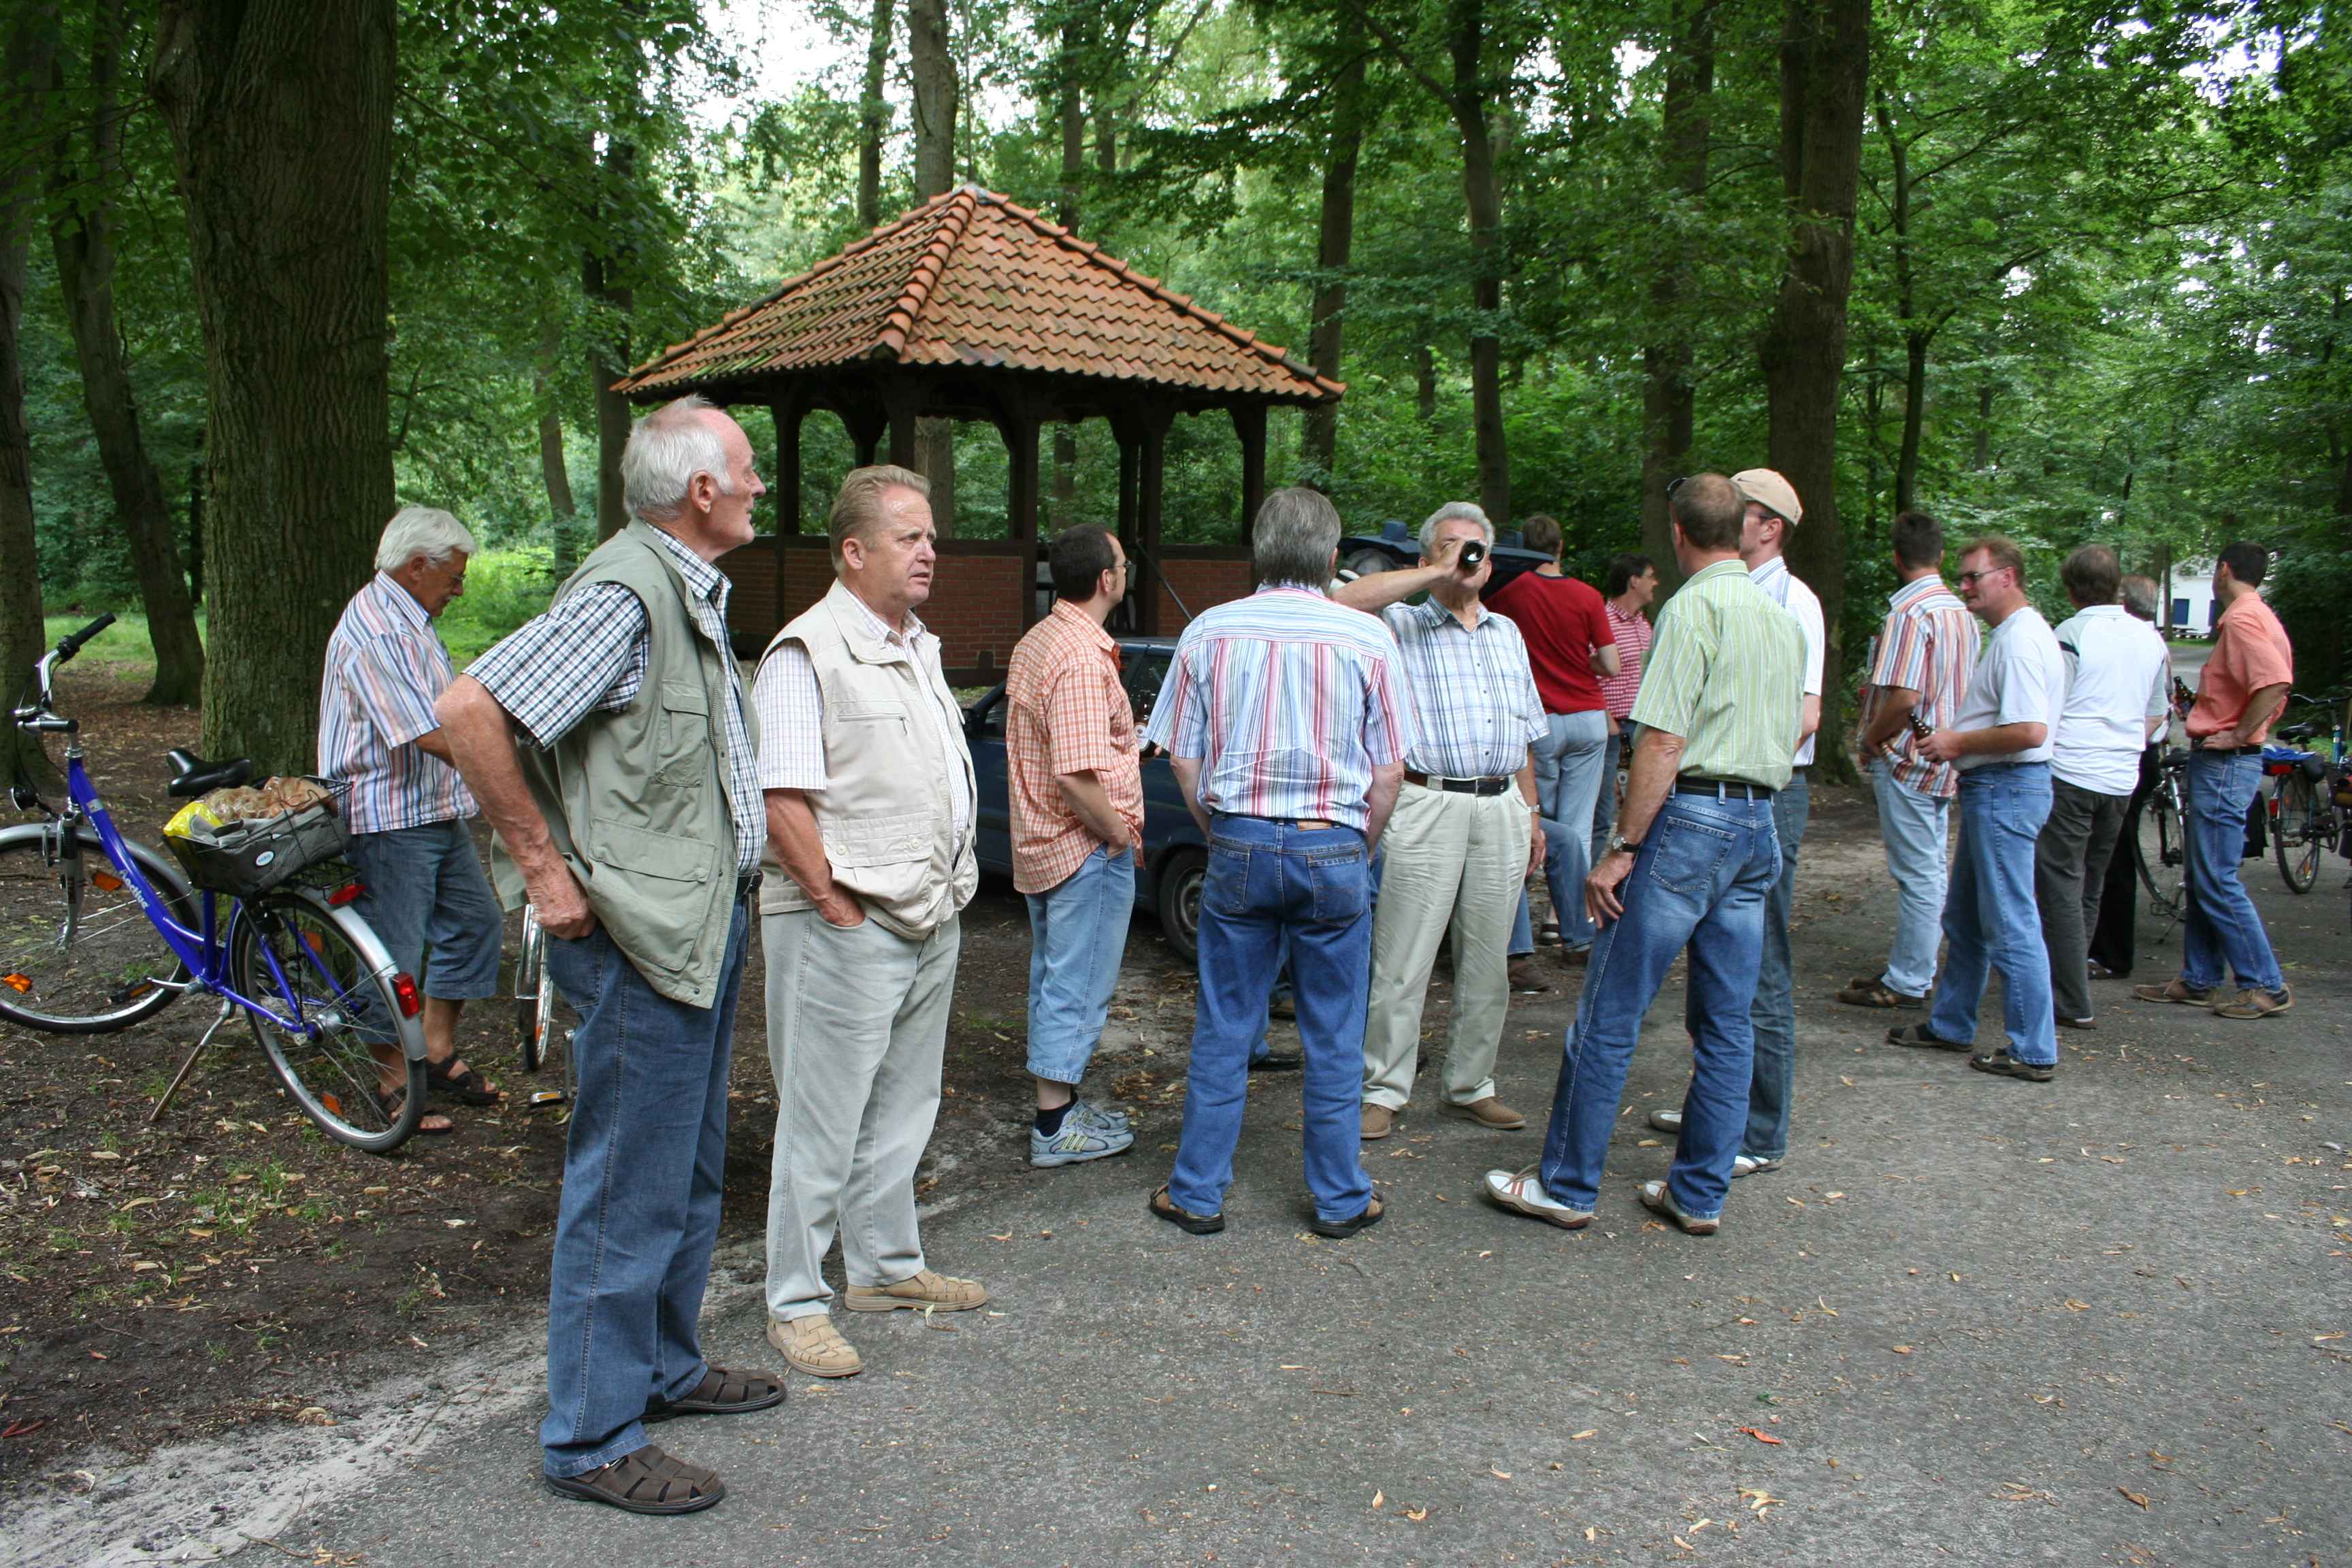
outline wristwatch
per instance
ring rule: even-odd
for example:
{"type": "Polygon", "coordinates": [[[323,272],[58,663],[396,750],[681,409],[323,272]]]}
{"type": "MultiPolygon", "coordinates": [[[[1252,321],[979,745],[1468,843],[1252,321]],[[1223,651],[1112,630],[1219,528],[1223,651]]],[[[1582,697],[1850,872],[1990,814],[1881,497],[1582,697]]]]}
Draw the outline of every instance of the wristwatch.
{"type": "Polygon", "coordinates": [[[1638,853],[1643,847],[1641,842],[1630,840],[1612,831],[1607,842],[1607,852],[1612,854],[1619,852],[1638,853]]]}

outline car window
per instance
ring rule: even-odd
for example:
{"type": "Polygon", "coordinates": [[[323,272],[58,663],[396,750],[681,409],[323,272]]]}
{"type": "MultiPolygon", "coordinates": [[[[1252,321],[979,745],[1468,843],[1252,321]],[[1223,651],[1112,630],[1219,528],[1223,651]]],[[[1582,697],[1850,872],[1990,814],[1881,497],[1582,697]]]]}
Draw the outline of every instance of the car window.
{"type": "Polygon", "coordinates": [[[1122,649],[1122,680],[1131,702],[1136,723],[1139,729],[1148,723],[1168,672],[1170,655],[1165,649],[1140,648],[1130,646],[1122,649]]]}
{"type": "Polygon", "coordinates": [[[980,725],[977,733],[982,738],[1002,741],[1004,735],[1007,706],[1001,686],[980,698],[971,707],[982,710],[980,725]]]}

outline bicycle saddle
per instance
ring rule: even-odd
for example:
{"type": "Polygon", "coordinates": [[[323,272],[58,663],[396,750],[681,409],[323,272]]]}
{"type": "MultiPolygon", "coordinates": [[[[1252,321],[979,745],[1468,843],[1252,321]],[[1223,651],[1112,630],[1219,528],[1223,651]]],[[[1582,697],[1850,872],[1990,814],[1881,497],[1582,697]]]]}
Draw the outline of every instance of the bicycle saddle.
{"type": "Polygon", "coordinates": [[[2188,748],[2177,747],[2168,749],[2162,759],[2164,765],[2170,767],[2185,767],[2189,760],[2190,752],[2188,748]]]}
{"type": "Polygon", "coordinates": [[[2313,723],[2304,723],[2276,730],[2273,733],[2273,740],[2289,741],[2305,739],[2314,734],[2318,727],[2313,723]]]}
{"type": "Polygon", "coordinates": [[[166,757],[175,773],[167,788],[167,795],[179,799],[198,797],[215,789],[245,784],[254,777],[254,765],[249,759],[235,759],[221,763],[209,763],[186,748],[172,748],[166,757]]]}

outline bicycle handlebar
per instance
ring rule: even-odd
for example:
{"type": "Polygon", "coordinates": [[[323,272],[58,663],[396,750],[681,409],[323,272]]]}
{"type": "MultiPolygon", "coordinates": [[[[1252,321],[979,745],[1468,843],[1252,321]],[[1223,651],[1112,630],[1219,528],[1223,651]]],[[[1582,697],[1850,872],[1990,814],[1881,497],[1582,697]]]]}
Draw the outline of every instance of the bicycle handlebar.
{"type": "Polygon", "coordinates": [[[85,644],[116,623],[117,616],[110,612],[62,639],[55,651],[60,663],[75,657],[85,644]]]}

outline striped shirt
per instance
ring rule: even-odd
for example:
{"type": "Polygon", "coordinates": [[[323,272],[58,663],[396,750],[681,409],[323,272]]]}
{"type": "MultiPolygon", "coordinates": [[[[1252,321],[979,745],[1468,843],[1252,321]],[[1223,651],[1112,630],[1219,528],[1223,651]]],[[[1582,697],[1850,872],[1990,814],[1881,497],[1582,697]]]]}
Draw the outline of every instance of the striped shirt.
{"type": "MultiPolygon", "coordinates": [[[[806,647],[798,642],[775,643],[761,663],[754,683],[754,700],[761,728],[758,778],[759,788],[822,792],[829,786],[823,728],[824,708],[822,689],[806,647]]],[[[862,616],[872,637],[904,648],[941,738],[942,754],[954,759],[962,748],[961,736],[950,730],[948,712],[961,710],[950,689],[933,684],[932,671],[940,666],[938,640],[909,610],[904,616],[904,631],[895,631],[856,595],[845,590],[844,596],[862,616]]],[[[975,811],[970,790],[950,790],[951,842],[961,843],[975,811]]]]}
{"type": "MultiPolygon", "coordinates": [[[[1822,697],[1824,689],[1825,621],[1819,597],[1790,571],[1783,557],[1775,556],[1750,570],[1750,579],[1766,595],[1796,618],[1806,640],[1802,695],[1810,697],[1822,697]]],[[[1817,734],[1807,734],[1798,747],[1794,758],[1795,767],[1808,767],[1814,762],[1817,734]]]]}
{"type": "Polygon", "coordinates": [[[1005,697],[1012,852],[1016,891],[1042,895],[1067,880],[1103,843],[1071,808],[1057,781],[1061,775],[1091,772],[1140,847],[1144,816],[1137,733],[1132,705],[1122,683],[1117,644],[1090,616],[1066,601],[1057,601],[1047,616],[1022,637],[1008,664],[1005,697]]]}
{"type": "Polygon", "coordinates": [[[325,658],[317,754],[320,775],[351,784],[341,808],[351,832],[386,832],[477,816],[476,801],[454,767],[412,743],[440,728],[434,703],[454,678],[453,664],[422,605],[392,577],[380,572],[351,599],[331,637],[325,658]]]}
{"type": "Polygon", "coordinates": [[[1414,741],[1412,709],[1401,691],[1397,646],[1377,617],[1334,604],[1321,591],[1291,585],[1267,585],[1248,598],[1212,607],[1185,626],[1145,736],[1174,756],[1202,761],[1201,802],[1208,810],[1265,817],[1334,821],[1361,830],[1369,825],[1368,797],[1374,768],[1401,762],[1414,741]]]}
{"type": "Polygon", "coordinates": [[[1621,721],[1630,716],[1640,685],[1643,661],[1655,635],[1650,621],[1638,611],[1627,614],[1612,600],[1607,602],[1607,613],[1619,652],[1620,667],[1618,675],[1601,677],[1600,683],[1607,710],[1621,721]]]}
{"type": "Polygon", "coordinates": [[[1470,626],[1433,597],[1417,605],[1397,604],[1383,610],[1381,617],[1397,641],[1414,718],[1415,739],[1406,753],[1407,765],[1415,772],[1453,779],[1512,775],[1529,763],[1528,742],[1549,734],[1548,721],[1521,634],[1510,618],[1480,606],[1470,626]]]}
{"type": "MultiPolygon", "coordinates": [[[[1965,697],[1980,650],[1980,624],[1938,576],[1927,575],[1903,585],[1890,596],[1889,610],[1876,641],[1876,655],[1868,678],[1871,686],[1902,688],[1920,694],[1914,712],[1932,730],[1950,727],[1965,697]]],[[[1948,799],[1957,795],[1958,770],[1951,764],[1933,762],[1920,755],[1914,734],[1907,723],[1883,748],[1894,780],[1920,794],[1948,799]]]]}
{"type": "MultiPolygon", "coordinates": [[[[496,644],[468,667],[467,674],[481,683],[537,746],[551,747],[593,711],[617,712],[628,707],[642,689],[650,654],[651,632],[645,606],[633,591],[616,583],[593,583],[560,595],[549,609],[496,644]]],[[[757,762],[745,722],[742,684],[724,621],[730,580],[664,531],[647,526],[647,531],[682,574],[696,626],[723,653],[730,695],[723,718],[727,759],[724,781],[740,875],[757,868],[765,840],[765,814],[757,781],[757,762]]]]}
{"type": "Polygon", "coordinates": [[[1753,583],[1737,558],[1713,563],[1685,581],[1659,613],[1654,643],[1632,717],[1638,724],[1683,738],[1682,775],[1742,781],[1777,790],[1788,785],[1801,721],[1806,644],[1796,620],[1753,583]]]}

